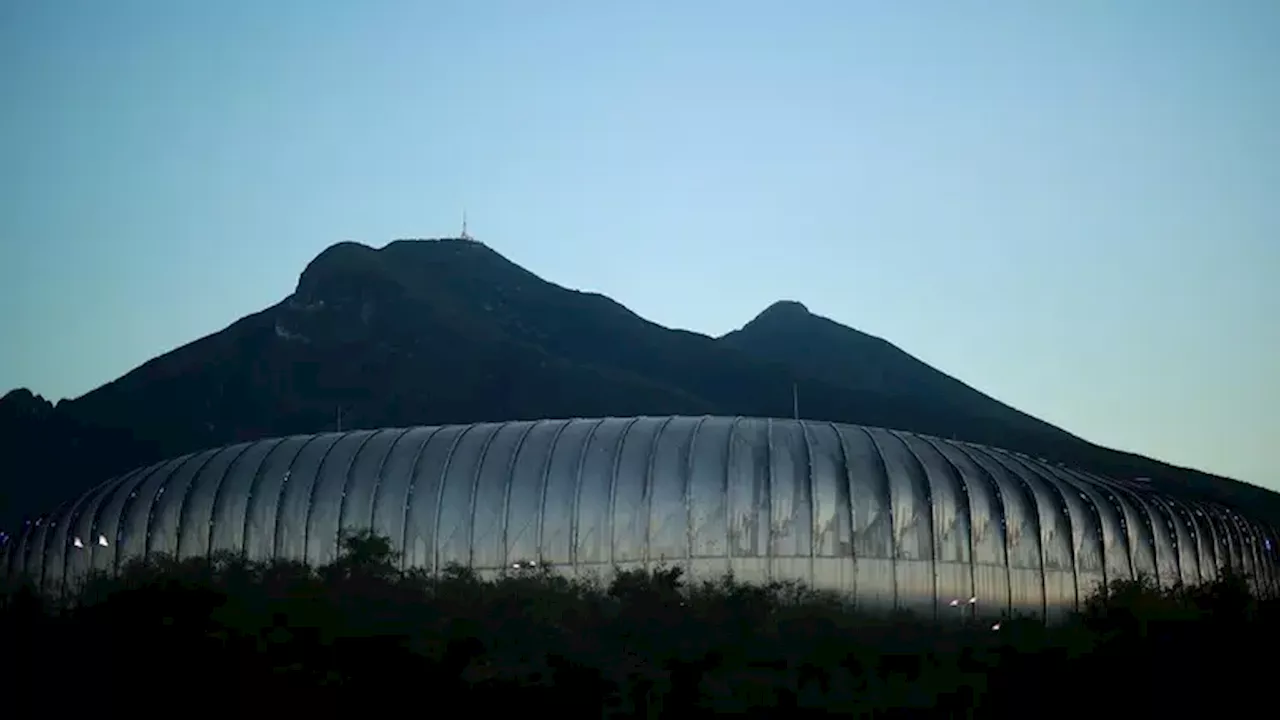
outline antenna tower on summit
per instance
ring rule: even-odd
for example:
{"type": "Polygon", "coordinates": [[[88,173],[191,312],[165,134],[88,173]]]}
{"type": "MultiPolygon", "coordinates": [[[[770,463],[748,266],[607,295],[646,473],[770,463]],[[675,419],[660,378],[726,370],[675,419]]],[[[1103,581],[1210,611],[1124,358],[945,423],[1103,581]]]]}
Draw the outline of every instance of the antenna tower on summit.
{"type": "Polygon", "coordinates": [[[473,238],[468,234],[467,227],[467,216],[464,210],[462,217],[462,228],[460,238],[464,240],[472,240],[473,238]]]}

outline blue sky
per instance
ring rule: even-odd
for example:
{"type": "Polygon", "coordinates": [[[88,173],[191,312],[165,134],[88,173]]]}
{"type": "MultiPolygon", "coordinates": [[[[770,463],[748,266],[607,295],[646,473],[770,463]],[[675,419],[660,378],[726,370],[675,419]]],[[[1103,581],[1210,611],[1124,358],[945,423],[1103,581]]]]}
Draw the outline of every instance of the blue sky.
{"type": "Polygon", "coordinates": [[[777,298],[798,299],[818,313],[886,339],[985,392],[1097,442],[1280,488],[1280,284],[1280,2],[1170,0],[729,2],[225,0],[214,2],[14,0],[0,6],[0,305],[0,387],[27,386],[52,398],[79,395],[162,353],[288,296],[304,264],[327,245],[349,238],[379,247],[394,238],[454,235],[466,207],[474,234],[513,260],[560,285],[603,292],[658,323],[717,335],[739,327],[777,298]]]}

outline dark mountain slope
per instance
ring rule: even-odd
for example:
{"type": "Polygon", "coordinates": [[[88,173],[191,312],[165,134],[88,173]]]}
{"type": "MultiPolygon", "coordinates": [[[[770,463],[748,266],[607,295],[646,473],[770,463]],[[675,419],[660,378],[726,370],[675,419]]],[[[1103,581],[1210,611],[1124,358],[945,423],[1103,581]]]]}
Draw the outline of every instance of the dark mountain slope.
{"type": "Polygon", "coordinates": [[[96,479],[104,479],[109,474],[133,459],[151,457],[155,448],[135,439],[131,433],[87,424],[68,411],[68,401],[62,401],[55,405],[25,389],[16,389],[0,398],[0,531],[11,530],[16,520],[26,514],[52,509],[56,503],[68,500],[68,490],[82,490],[96,479]]]}
{"type": "Polygon", "coordinates": [[[805,417],[892,427],[1002,446],[1052,458],[1089,460],[1101,470],[1101,460],[1114,455],[984,397],[896,350],[871,356],[856,344],[866,337],[828,321],[793,323],[789,314],[768,313],[738,333],[720,340],[651,324],[605,296],[570,290],[544,281],[481,244],[459,240],[393,242],[378,251],[352,242],[334,245],[315,258],[302,273],[295,292],[275,306],[242,319],[223,330],[158,357],[78,399],[51,405],[30,394],[16,393],[0,401],[0,471],[10,510],[43,510],[111,474],[165,457],[236,440],[332,428],[341,416],[344,428],[550,417],[693,413],[790,416],[793,383],[800,389],[805,417]],[[822,349],[813,358],[774,347],[777,341],[822,349]]]}
{"type": "MultiPolygon", "coordinates": [[[[1003,428],[1001,437],[988,436],[980,441],[1090,470],[1121,479],[1145,478],[1168,489],[1246,506],[1265,507],[1280,512],[1280,496],[1255,486],[1185,468],[1176,467],[1134,454],[1099,447],[1050,424],[1015,409],[922,362],[888,342],[815,315],[797,301],[780,301],[770,306],[747,325],[720,338],[720,343],[762,360],[782,364],[796,372],[839,386],[877,392],[904,402],[925,402],[954,418],[979,418],[985,427],[1003,428]]],[[[971,439],[985,431],[966,432],[957,426],[951,432],[962,439],[971,439]]]]}
{"type": "Polygon", "coordinates": [[[343,244],[323,252],[302,274],[296,292],[283,302],[217,333],[146,363],[125,376],[73,402],[75,413],[98,425],[118,421],[148,437],[162,437],[169,451],[267,434],[309,431],[333,425],[340,407],[348,425],[386,425],[564,415],[588,408],[597,413],[624,406],[634,413],[669,404],[695,413],[709,408],[688,393],[607,367],[579,367],[503,332],[481,305],[444,283],[435,283],[428,268],[412,283],[413,268],[363,246],[343,244]]]}
{"type": "Polygon", "coordinates": [[[236,440],[333,428],[341,411],[344,427],[464,422],[491,419],[674,412],[703,414],[716,408],[683,390],[612,368],[578,366],[504,333],[477,304],[467,302],[446,285],[395,282],[404,269],[387,270],[378,251],[355,245],[338,245],[320,254],[301,276],[297,292],[279,304],[154,359],[78,399],[60,402],[56,409],[27,392],[10,393],[0,405],[0,527],[12,525],[15,513],[48,509],[97,480],[159,458],[236,440]]]}
{"type": "Polygon", "coordinates": [[[720,343],[758,358],[786,365],[799,372],[831,384],[879,393],[902,400],[923,401],[937,406],[950,408],[966,417],[983,418],[1029,434],[1038,434],[1068,440],[1079,440],[1060,429],[1006,405],[974,389],[917,359],[888,342],[811,313],[801,303],[781,301],[772,305],[745,326],[720,338],[720,343]]]}
{"type": "Polygon", "coordinates": [[[964,420],[964,436],[990,442],[1004,429],[983,419],[938,412],[929,398],[888,398],[878,390],[832,386],[776,364],[759,361],[707,337],[654,325],[604,296],[573,291],[545,282],[477,242],[449,241],[395,242],[378,251],[351,242],[333,246],[316,258],[302,274],[295,293],[279,305],[240,321],[223,331],[162,356],[70,404],[69,409],[88,424],[129,429],[172,453],[248,437],[316,429],[333,423],[341,405],[350,424],[379,425],[576,415],[690,412],[789,415],[793,382],[800,381],[814,400],[805,408],[813,417],[849,418],[868,423],[945,433],[964,420]]]}

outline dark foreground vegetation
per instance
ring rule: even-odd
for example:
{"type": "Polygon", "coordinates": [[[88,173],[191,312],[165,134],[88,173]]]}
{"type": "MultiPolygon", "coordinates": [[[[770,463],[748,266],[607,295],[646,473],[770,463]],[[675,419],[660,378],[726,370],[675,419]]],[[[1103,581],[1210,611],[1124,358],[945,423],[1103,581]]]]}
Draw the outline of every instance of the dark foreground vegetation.
{"type": "Polygon", "coordinates": [[[691,717],[717,713],[777,717],[822,713],[874,717],[1181,717],[1207,712],[1229,716],[1270,716],[1276,698],[1277,603],[1252,596],[1245,578],[1231,576],[1201,587],[1160,590],[1148,582],[1119,583],[1089,600],[1085,610],[1063,625],[1047,628],[1033,620],[933,623],[902,615],[889,617],[859,613],[834,596],[786,584],[755,586],[733,582],[685,583],[678,569],[621,573],[608,584],[569,581],[535,567],[513,569],[499,581],[486,582],[460,567],[438,576],[400,571],[387,540],[361,533],[347,539],[339,560],[318,569],[292,563],[255,564],[233,556],[181,562],[158,558],[128,566],[117,578],[94,577],[72,604],[53,604],[22,588],[9,588],[3,598],[0,649],[5,659],[4,705],[10,710],[41,709],[57,718],[76,711],[128,712],[137,717],[235,712],[252,718],[280,711],[314,716],[399,715],[434,718],[517,711],[528,717],[691,717]]]}

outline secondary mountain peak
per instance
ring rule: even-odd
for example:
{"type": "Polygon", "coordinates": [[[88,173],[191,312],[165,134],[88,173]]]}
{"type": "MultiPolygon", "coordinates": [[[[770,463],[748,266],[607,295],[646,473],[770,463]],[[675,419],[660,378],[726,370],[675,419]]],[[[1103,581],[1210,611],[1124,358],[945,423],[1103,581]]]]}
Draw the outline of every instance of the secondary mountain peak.
{"type": "Polygon", "coordinates": [[[798,301],[783,299],[775,302],[763,311],[757,318],[758,319],[765,317],[804,317],[810,315],[809,309],[802,303],[798,301]]]}
{"type": "Polygon", "coordinates": [[[723,338],[731,344],[740,333],[756,336],[766,336],[773,342],[793,342],[799,340],[812,340],[813,335],[840,337],[847,343],[855,337],[863,342],[888,344],[882,340],[838,323],[812,311],[804,304],[795,300],[784,299],[774,302],[739,330],[730,333],[723,338]]]}
{"type": "Polygon", "coordinates": [[[845,345],[851,342],[861,342],[869,344],[888,344],[882,340],[814,313],[800,301],[784,299],[774,302],[740,329],[727,334],[721,340],[731,345],[764,343],[791,343],[802,340],[811,341],[816,339],[815,335],[820,335],[832,341],[845,345]]]}
{"type": "Polygon", "coordinates": [[[742,328],[721,338],[722,343],[751,355],[789,367],[808,377],[833,385],[917,403],[933,412],[964,419],[971,429],[985,423],[1000,429],[993,445],[1031,445],[1045,438],[1067,436],[1063,431],[995,400],[919,360],[887,341],[810,312],[798,302],[781,301],[775,303],[742,328]]]}

